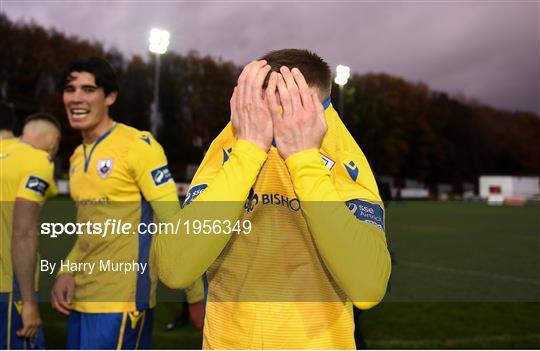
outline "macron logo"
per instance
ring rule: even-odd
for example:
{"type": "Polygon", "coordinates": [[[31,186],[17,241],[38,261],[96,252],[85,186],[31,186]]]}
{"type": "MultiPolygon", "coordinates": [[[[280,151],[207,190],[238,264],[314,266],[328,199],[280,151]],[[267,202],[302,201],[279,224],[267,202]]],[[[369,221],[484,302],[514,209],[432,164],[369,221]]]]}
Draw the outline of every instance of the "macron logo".
{"type": "Polygon", "coordinates": [[[144,135],[140,137],[140,139],[147,143],[149,145],[151,144],[150,137],[146,135],[144,135]]]}
{"type": "Polygon", "coordinates": [[[358,168],[353,161],[351,161],[347,164],[344,164],[345,167],[348,173],[353,180],[356,181],[357,178],[359,173],[359,169],[358,168]]]}
{"type": "Polygon", "coordinates": [[[232,153],[232,148],[228,148],[227,150],[223,149],[222,148],[223,152],[223,160],[222,164],[226,163],[228,161],[231,151],[232,153]]]}

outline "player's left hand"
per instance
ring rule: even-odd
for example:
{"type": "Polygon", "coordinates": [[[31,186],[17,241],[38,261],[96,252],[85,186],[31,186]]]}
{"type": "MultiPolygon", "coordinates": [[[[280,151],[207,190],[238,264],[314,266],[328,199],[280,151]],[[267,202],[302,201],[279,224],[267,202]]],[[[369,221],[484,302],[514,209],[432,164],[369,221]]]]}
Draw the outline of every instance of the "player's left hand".
{"type": "Polygon", "coordinates": [[[320,148],[324,136],[328,130],[323,107],[316,92],[309,88],[301,72],[296,67],[291,70],[284,66],[280,68],[280,74],[273,76],[269,81],[266,96],[272,116],[275,140],[278,151],[284,160],[298,152],[309,149],[320,148]],[[280,105],[276,95],[276,88],[279,95],[280,105]]]}
{"type": "Polygon", "coordinates": [[[202,335],[204,323],[204,305],[203,301],[198,301],[200,302],[193,303],[188,305],[190,319],[194,326],[198,329],[201,334],[202,335]]]}
{"type": "Polygon", "coordinates": [[[23,326],[20,330],[16,331],[16,336],[24,338],[33,338],[37,333],[42,324],[42,322],[37,304],[35,301],[30,301],[26,302],[23,302],[22,313],[21,311],[22,326],[23,326]]]}

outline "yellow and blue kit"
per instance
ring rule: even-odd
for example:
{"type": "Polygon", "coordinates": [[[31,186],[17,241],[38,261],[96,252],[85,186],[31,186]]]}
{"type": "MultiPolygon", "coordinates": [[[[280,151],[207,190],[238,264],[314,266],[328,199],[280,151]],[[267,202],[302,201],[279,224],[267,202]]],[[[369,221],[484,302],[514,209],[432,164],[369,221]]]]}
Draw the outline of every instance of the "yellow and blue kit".
{"type": "Polygon", "coordinates": [[[80,145],[74,152],[70,160],[70,193],[77,207],[77,223],[102,223],[113,220],[131,224],[132,230],[127,234],[93,235],[87,232],[78,236],[77,241],[65,261],[72,263],[95,264],[95,270],[82,269],[75,271],[64,268],[60,274],[69,273],[74,275],[76,287],[72,305],[74,311],[69,316],[68,348],[150,348],[153,309],[156,302],[157,271],[151,250],[153,236],[138,225],[152,223],[154,216],[150,203],[165,197],[177,202],[176,186],[168,168],[166,157],[162,148],[151,135],[117,122],[113,127],[90,145],[80,145]],[[122,263],[135,264],[146,269],[120,272],[114,270],[115,265],[122,263]]]}
{"type": "MultiPolygon", "coordinates": [[[[271,148],[263,165],[254,181],[241,218],[251,221],[253,229],[249,235],[232,236],[221,254],[208,270],[209,289],[204,332],[204,349],[279,349],[286,348],[331,349],[354,348],[352,300],[359,308],[370,308],[383,298],[390,273],[390,261],[384,233],[384,212],[375,180],[365,157],[328,100],[324,105],[328,131],[319,150],[304,150],[283,161],[275,147],[271,148]]],[[[186,199],[187,203],[209,200],[204,194],[214,185],[214,179],[229,162],[238,144],[230,123],[213,142],[193,180],[186,199]]]]}
{"type": "MultiPolygon", "coordinates": [[[[22,305],[20,294],[14,274],[12,265],[11,246],[14,202],[18,198],[33,201],[41,205],[45,200],[46,196],[53,182],[54,165],[46,152],[35,148],[31,145],[14,138],[12,139],[0,140],[0,290],[0,349],[45,348],[43,334],[41,329],[33,340],[17,337],[15,332],[22,327],[21,313],[22,305]]],[[[36,288],[38,274],[36,269],[36,288]]]]}

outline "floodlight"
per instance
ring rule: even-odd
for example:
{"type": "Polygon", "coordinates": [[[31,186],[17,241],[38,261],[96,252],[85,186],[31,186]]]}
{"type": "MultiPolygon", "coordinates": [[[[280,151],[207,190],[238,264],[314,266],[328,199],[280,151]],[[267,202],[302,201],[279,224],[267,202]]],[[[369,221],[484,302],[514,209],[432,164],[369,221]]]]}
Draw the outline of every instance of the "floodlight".
{"type": "Polygon", "coordinates": [[[168,31],[159,29],[154,27],[150,32],[149,43],[149,48],[150,52],[157,54],[164,54],[167,50],[169,43],[170,35],[168,31]]]}

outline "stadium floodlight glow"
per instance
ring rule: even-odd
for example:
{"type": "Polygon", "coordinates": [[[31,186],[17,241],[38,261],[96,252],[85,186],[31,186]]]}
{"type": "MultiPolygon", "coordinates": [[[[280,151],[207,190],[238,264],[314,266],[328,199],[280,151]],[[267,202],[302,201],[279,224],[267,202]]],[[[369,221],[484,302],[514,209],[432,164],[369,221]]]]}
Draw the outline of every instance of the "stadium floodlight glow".
{"type": "Polygon", "coordinates": [[[149,43],[149,51],[155,55],[155,68],[154,91],[154,100],[151,111],[150,120],[150,129],[155,138],[159,130],[163,123],[161,117],[159,110],[159,96],[160,74],[160,55],[165,54],[169,44],[170,38],[170,34],[168,31],[157,28],[152,28],[150,32],[149,43]]]}
{"type": "Polygon", "coordinates": [[[168,31],[157,28],[153,28],[150,32],[149,43],[149,51],[156,54],[164,54],[167,50],[169,43],[170,38],[170,34],[168,31]]]}
{"type": "Polygon", "coordinates": [[[341,86],[343,86],[348,83],[347,82],[350,75],[350,67],[343,65],[338,65],[336,68],[336,72],[335,83],[341,86]]]}

